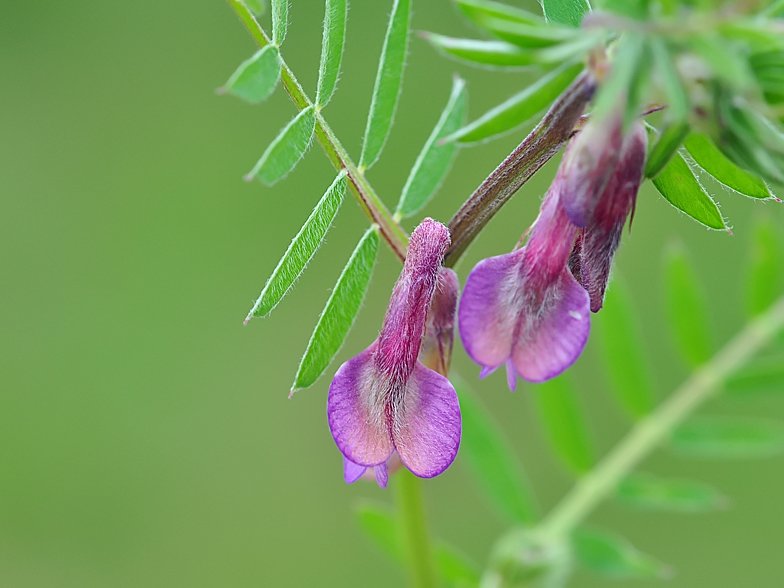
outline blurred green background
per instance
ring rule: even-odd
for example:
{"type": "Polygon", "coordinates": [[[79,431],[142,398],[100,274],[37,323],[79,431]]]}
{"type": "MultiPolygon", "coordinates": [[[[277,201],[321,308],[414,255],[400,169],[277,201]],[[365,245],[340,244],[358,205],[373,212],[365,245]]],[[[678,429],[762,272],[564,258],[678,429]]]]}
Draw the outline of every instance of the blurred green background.
{"type": "MultiPolygon", "coordinates": [[[[390,494],[368,483],[343,484],[340,457],[327,428],[325,406],[329,375],[288,401],[287,395],[298,361],[332,284],[367,222],[348,197],[328,240],[292,294],[270,317],[242,327],[242,320],[290,239],[333,178],[331,167],[317,145],[288,179],[270,189],[241,179],[295,110],[282,88],[258,108],[213,92],[256,47],[226,2],[79,2],[1,2],[0,7],[0,226],[2,279],[0,433],[0,585],[4,587],[401,586],[405,577],[363,538],[353,522],[352,507],[362,496],[391,502],[390,494]]],[[[676,567],[672,587],[782,586],[783,459],[701,462],[660,451],[643,464],[645,471],[708,481],[733,498],[731,510],[705,515],[639,513],[608,502],[590,522],[619,531],[641,549],[676,567]]],[[[782,207],[748,200],[713,186],[735,235],[707,231],[672,208],[647,185],[640,196],[632,236],[627,235],[617,263],[633,291],[660,398],[688,375],[670,343],[661,298],[661,249],[675,237],[686,242],[710,296],[716,344],[725,342],[744,322],[740,292],[753,216],[770,213],[781,227],[782,207]]],[[[468,78],[472,118],[523,86],[526,75],[481,72],[444,60],[420,39],[413,36],[396,125],[381,160],[368,177],[392,207],[421,146],[445,104],[454,71],[468,78]]],[[[325,114],[350,152],[357,156],[390,2],[355,0],[351,7],[342,80],[325,114]]],[[[555,503],[572,482],[547,449],[525,385],[510,395],[500,372],[474,386],[506,431],[537,489],[543,510],[555,503]]],[[[505,529],[458,458],[452,469],[426,485],[431,526],[483,564],[493,540],[505,529]]],[[[603,453],[623,434],[629,423],[608,394],[596,347],[592,343],[573,371],[598,450],[603,453]]],[[[523,189],[470,250],[458,270],[462,279],[480,258],[510,250],[532,218],[554,169],[552,164],[523,189]]],[[[446,222],[459,204],[523,136],[518,132],[490,144],[463,151],[447,183],[424,213],[446,222]]],[[[311,95],[315,92],[323,3],[317,0],[292,0],[291,22],[282,53],[311,95]]],[[[384,248],[361,317],[332,369],[375,338],[399,264],[384,248]]],[[[415,1],[414,29],[466,35],[469,31],[447,0],[415,1]]],[[[708,411],[784,417],[784,399],[767,397],[745,402],[718,399],[708,411]]],[[[478,371],[457,345],[454,368],[473,381],[478,371]]],[[[606,586],[609,581],[580,571],[572,586],[606,586]]]]}

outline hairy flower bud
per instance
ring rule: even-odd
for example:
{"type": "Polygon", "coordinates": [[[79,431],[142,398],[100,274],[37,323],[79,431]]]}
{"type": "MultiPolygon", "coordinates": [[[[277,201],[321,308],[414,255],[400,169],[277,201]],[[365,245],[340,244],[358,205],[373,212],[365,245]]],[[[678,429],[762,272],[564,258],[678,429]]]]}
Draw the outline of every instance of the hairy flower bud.
{"type": "Polygon", "coordinates": [[[438,287],[443,257],[450,243],[448,228],[431,219],[425,219],[412,233],[403,270],[393,290],[379,338],[363,352],[343,364],[338,370],[330,387],[327,406],[329,425],[334,439],[345,459],[344,472],[347,483],[361,477],[365,468],[373,467],[379,485],[385,487],[388,475],[387,462],[396,453],[407,468],[419,477],[432,477],[444,471],[454,460],[460,442],[461,424],[458,400],[453,386],[444,376],[420,363],[418,359],[432,301],[438,287]]]}

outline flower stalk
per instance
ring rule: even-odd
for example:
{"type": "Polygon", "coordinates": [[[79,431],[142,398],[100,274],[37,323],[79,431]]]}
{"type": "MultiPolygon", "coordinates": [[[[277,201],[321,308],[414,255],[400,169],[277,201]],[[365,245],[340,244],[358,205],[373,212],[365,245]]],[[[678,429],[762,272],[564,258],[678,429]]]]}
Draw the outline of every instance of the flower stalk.
{"type": "Polygon", "coordinates": [[[433,555],[426,521],[424,500],[421,481],[407,470],[404,469],[394,476],[395,498],[397,509],[398,522],[403,546],[404,556],[408,569],[411,584],[412,588],[435,588],[438,584],[436,578],[433,555]]]}
{"type": "Polygon", "coordinates": [[[677,389],[651,414],[637,423],[627,435],[593,470],[583,477],[549,514],[541,524],[540,529],[549,537],[565,537],[583,521],[647,455],[662,443],[670,432],[702,404],[713,396],[725,380],[743,366],[784,328],[784,296],[764,313],[749,324],[722,348],[710,361],[697,371],[677,389]]]}

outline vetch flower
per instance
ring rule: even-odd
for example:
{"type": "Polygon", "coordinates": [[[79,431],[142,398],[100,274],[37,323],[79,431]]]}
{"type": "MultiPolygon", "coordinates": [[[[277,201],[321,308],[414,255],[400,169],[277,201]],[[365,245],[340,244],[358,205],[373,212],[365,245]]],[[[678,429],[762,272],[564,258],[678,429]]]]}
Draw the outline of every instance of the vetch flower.
{"type": "Polygon", "coordinates": [[[393,290],[380,335],[366,350],[343,364],[338,370],[330,386],[327,405],[328,421],[333,438],[344,457],[344,474],[347,482],[353,482],[372,466],[379,486],[385,487],[392,459],[395,453],[410,471],[420,477],[433,477],[443,472],[455,458],[461,437],[461,421],[457,394],[448,379],[418,361],[431,303],[438,286],[442,260],[450,242],[448,229],[432,219],[425,219],[412,233],[403,270],[393,290]]]}
{"type": "Polygon", "coordinates": [[[425,334],[419,358],[420,362],[426,366],[445,376],[447,375],[450,368],[454,337],[454,325],[460,288],[459,281],[456,273],[451,269],[440,267],[437,285],[428,315],[425,334]]]}
{"type": "Polygon", "coordinates": [[[510,253],[480,261],[468,276],[459,307],[459,324],[462,341],[469,356],[483,367],[480,377],[484,377],[502,365],[506,365],[509,388],[514,391],[518,375],[531,382],[542,382],[559,374],[572,364],[581,353],[587,340],[590,326],[588,294],[569,271],[568,262],[579,229],[568,218],[561,204],[565,181],[563,163],[542,204],[540,213],[532,228],[530,238],[525,246],[510,253]]]}
{"type": "Polygon", "coordinates": [[[614,254],[619,245],[624,225],[629,214],[633,214],[637,194],[644,175],[647,146],[647,133],[642,124],[636,122],[630,131],[623,140],[615,166],[607,184],[601,193],[590,220],[577,238],[570,262],[570,267],[574,276],[589,293],[592,312],[597,312],[602,306],[614,254]]]}

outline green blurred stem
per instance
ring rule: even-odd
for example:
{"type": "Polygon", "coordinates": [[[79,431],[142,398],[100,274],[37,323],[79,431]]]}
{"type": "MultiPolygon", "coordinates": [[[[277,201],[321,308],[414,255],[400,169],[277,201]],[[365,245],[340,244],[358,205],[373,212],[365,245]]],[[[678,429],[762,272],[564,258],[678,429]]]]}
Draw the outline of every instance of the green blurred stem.
{"type": "MultiPolygon", "coordinates": [[[[394,220],[390,212],[375,192],[363,174],[359,170],[339,141],[317,107],[315,135],[330,160],[337,170],[346,169],[351,189],[361,207],[371,221],[378,225],[382,236],[401,261],[405,259],[408,242],[408,236],[399,223],[394,220]]],[[[271,40],[242,0],[227,0],[254,39],[261,48],[271,44],[271,40]]],[[[313,104],[286,63],[281,56],[281,82],[299,111],[313,104]]]]}
{"type": "Polygon", "coordinates": [[[581,523],[647,455],[664,441],[672,430],[704,402],[712,396],[726,379],[743,366],[761,349],[770,342],[784,326],[784,296],[763,314],[750,323],[731,340],[707,363],[699,369],[662,403],[654,412],[638,423],[629,433],[592,471],[585,475],[550,513],[541,524],[540,528],[550,537],[563,537],[581,523]]]}
{"type": "Polygon", "coordinates": [[[398,521],[404,550],[404,554],[413,588],[436,588],[437,584],[432,550],[427,528],[421,480],[409,472],[406,468],[402,468],[398,473],[393,476],[398,517],[398,521]]]}

